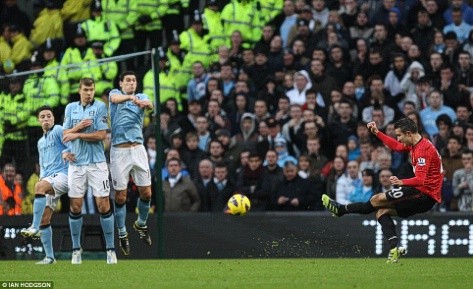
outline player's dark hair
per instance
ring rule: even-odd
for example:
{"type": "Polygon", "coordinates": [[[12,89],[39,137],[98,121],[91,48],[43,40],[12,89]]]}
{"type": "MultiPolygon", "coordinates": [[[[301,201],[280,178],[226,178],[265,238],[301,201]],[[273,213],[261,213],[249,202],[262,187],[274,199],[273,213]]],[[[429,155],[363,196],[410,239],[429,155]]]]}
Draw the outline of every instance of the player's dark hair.
{"type": "Polygon", "coordinates": [[[93,78],[87,77],[85,77],[80,80],[80,86],[78,87],[86,86],[88,87],[96,85],[95,84],[95,82],[93,78]]]}
{"type": "Polygon", "coordinates": [[[121,73],[119,77],[119,80],[122,81],[123,81],[126,76],[131,75],[135,76],[136,78],[136,73],[133,71],[126,71],[122,73],[121,73]]]}
{"type": "Polygon", "coordinates": [[[38,117],[41,112],[46,110],[51,111],[51,114],[52,112],[54,116],[53,109],[48,105],[45,105],[41,106],[36,112],[36,114],[38,117]]]}
{"type": "Polygon", "coordinates": [[[397,120],[394,125],[395,130],[396,129],[401,129],[399,130],[403,133],[409,132],[414,133],[418,133],[418,128],[416,123],[412,120],[408,118],[403,118],[398,120],[397,120]]]}

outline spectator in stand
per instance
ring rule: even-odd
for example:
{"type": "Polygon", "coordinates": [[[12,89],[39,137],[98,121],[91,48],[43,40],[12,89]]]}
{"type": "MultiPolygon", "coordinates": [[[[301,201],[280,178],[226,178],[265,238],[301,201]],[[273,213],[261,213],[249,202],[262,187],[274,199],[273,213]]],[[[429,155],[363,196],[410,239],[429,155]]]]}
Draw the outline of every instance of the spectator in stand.
{"type": "Polygon", "coordinates": [[[338,87],[343,87],[346,82],[353,80],[353,68],[352,63],[348,62],[348,58],[345,51],[349,51],[343,49],[340,45],[334,44],[329,49],[329,62],[327,66],[327,74],[335,79],[338,87]]]}
{"type": "Polygon", "coordinates": [[[205,101],[204,97],[206,93],[207,84],[211,76],[205,72],[204,64],[201,61],[197,61],[192,64],[192,70],[193,78],[188,82],[187,91],[187,98],[189,102],[196,100],[202,103],[205,101]]]}
{"type": "Polygon", "coordinates": [[[268,107],[266,102],[265,101],[260,99],[261,100],[256,100],[254,104],[254,113],[255,119],[257,123],[261,122],[261,121],[266,119],[271,116],[270,115],[268,111],[268,107]]]}
{"type": "Polygon", "coordinates": [[[344,174],[346,167],[346,159],[340,156],[336,156],[332,161],[333,165],[328,174],[325,180],[326,185],[325,190],[325,194],[326,194],[333,197],[331,198],[336,198],[336,187],[338,179],[344,174]]]}
{"type": "Polygon", "coordinates": [[[285,0],[284,3],[283,9],[280,14],[279,14],[268,24],[271,24],[278,28],[276,34],[280,34],[283,41],[283,47],[288,47],[289,43],[288,41],[289,35],[291,29],[296,23],[298,15],[296,14],[294,2],[289,0],[285,0]]]}
{"type": "Polygon", "coordinates": [[[357,184],[357,185],[353,191],[349,194],[348,199],[351,203],[362,202],[366,202],[370,200],[371,196],[375,194],[374,189],[376,185],[375,184],[375,174],[373,170],[371,169],[364,169],[362,172],[362,182],[357,184]]]}
{"type": "Polygon", "coordinates": [[[471,212],[473,208],[473,152],[470,150],[464,150],[461,155],[462,163],[462,168],[456,170],[453,174],[453,178],[452,182],[453,192],[454,199],[457,205],[458,210],[462,212],[471,212]]]}
{"type": "Polygon", "coordinates": [[[405,90],[401,87],[401,83],[408,69],[408,65],[406,61],[405,56],[401,53],[395,53],[392,58],[392,69],[389,71],[384,80],[384,87],[389,91],[392,96],[395,96],[401,93],[404,93],[405,90]]]}
{"type": "Polygon", "coordinates": [[[370,46],[370,50],[375,50],[380,52],[381,58],[385,61],[383,62],[389,63],[392,53],[396,52],[395,46],[394,39],[388,39],[388,31],[386,25],[381,23],[377,23],[374,27],[374,31],[371,45],[370,46]]]}
{"type": "Polygon", "coordinates": [[[456,115],[453,109],[443,104],[443,95],[439,91],[435,90],[429,94],[429,101],[430,105],[424,109],[420,111],[421,120],[427,132],[431,137],[435,134],[439,132],[435,124],[435,120],[436,120],[438,116],[445,113],[451,118],[452,122],[456,119],[456,115]]]}
{"type": "Polygon", "coordinates": [[[438,30],[433,26],[428,13],[423,7],[417,13],[417,25],[410,31],[414,41],[418,46],[420,51],[429,51],[430,46],[433,42],[435,33],[438,30]]]}
{"type": "Polygon", "coordinates": [[[463,146],[462,145],[462,139],[456,136],[452,135],[449,136],[446,149],[442,153],[442,165],[444,169],[444,181],[442,187],[442,197],[443,201],[442,204],[447,211],[452,209],[453,189],[452,185],[453,175],[455,171],[462,168],[462,154],[461,154],[463,146]]]}
{"type": "MultiPolygon", "coordinates": [[[[208,195],[209,199],[207,202],[210,204],[209,211],[217,213],[222,213],[224,210],[230,197],[235,193],[235,184],[233,180],[229,176],[228,169],[225,163],[216,163],[214,170],[214,176],[211,181],[208,185],[209,194],[208,195]]],[[[204,208],[202,211],[206,211],[204,208]]]]}
{"type": "MultiPolygon", "coordinates": [[[[174,149],[169,149],[164,152],[165,154],[165,160],[164,162],[171,159],[171,158],[175,158],[181,160],[181,156],[178,150],[174,149]]],[[[180,172],[182,176],[189,176],[190,174],[186,167],[186,164],[185,164],[181,162],[181,170],[180,172]]],[[[162,168],[161,173],[162,171],[161,175],[163,180],[167,177],[169,176],[169,171],[168,171],[166,166],[164,165],[162,168]]]]}
{"type": "Polygon", "coordinates": [[[361,173],[359,169],[359,165],[357,161],[353,160],[348,162],[346,167],[346,171],[338,178],[336,185],[336,199],[338,203],[343,204],[347,204],[352,203],[348,199],[350,193],[354,191],[358,184],[362,182],[362,178],[361,173]]]}
{"type": "Polygon", "coordinates": [[[454,109],[459,105],[468,103],[469,90],[467,89],[465,85],[459,85],[459,80],[461,80],[461,74],[460,77],[455,77],[454,70],[452,66],[448,65],[443,65],[440,71],[440,84],[437,86],[435,88],[441,91],[444,96],[444,104],[454,109]]]}
{"type": "Polygon", "coordinates": [[[443,53],[443,56],[446,61],[445,62],[450,65],[455,65],[457,61],[459,52],[461,47],[456,35],[455,32],[451,31],[446,34],[445,35],[445,49],[443,53]]]}
{"type": "Polygon", "coordinates": [[[0,27],[6,24],[15,25],[21,28],[21,29],[25,34],[26,37],[29,37],[32,27],[31,23],[27,14],[18,7],[17,0],[4,0],[0,6],[4,6],[0,10],[0,27]]]}
{"type": "Polygon", "coordinates": [[[462,46],[462,50],[468,52],[473,59],[473,30],[471,30],[468,35],[468,37],[465,41],[462,46]]]}
{"type": "Polygon", "coordinates": [[[283,172],[284,177],[277,189],[273,200],[272,201],[275,209],[281,211],[299,211],[308,209],[313,199],[315,199],[315,194],[312,194],[309,181],[300,177],[298,174],[298,168],[296,164],[288,160],[284,165],[283,172]]]}
{"type": "Polygon", "coordinates": [[[306,91],[312,87],[312,83],[307,72],[304,70],[300,70],[302,71],[296,72],[294,76],[295,80],[294,88],[285,94],[289,97],[291,105],[292,104],[296,104],[303,105],[306,101],[306,91]]]}
{"type": "MultiPolygon", "coordinates": [[[[279,185],[283,179],[283,169],[277,164],[278,158],[277,152],[273,150],[268,150],[264,163],[264,167],[263,182],[261,186],[261,190],[268,193],[270,201],[276,194],[277,189],[279,185]]],[[[269,205],[269,209],[274,210],[271,203],[269,205]]]]}
{"type": "Polygon", "coordinates": [[[196,119],[196,126],[197,134],[199,138],[199,146],[198,144],[199,149],[200,149],[205,152],[208,152],[209,148],[209,144],[212,139],[213,136],[209,130],[209,123],[208,119],[204,116],[198,116],[196,119]]]}
{"type": "Polygon", "coordinates": [[[210,189],[212,180],[214,173],[214,164],[208,159],[202,159],[198,165],[198,174],[193,178],[193,182],[197,190],[199,197],[201,201],[201,205],[198,211],[209,211],[210,205],[209,201],[210,199],[210,189]]]}
{"type": "Polygon", "coordinates": [[[438,129],[438,133],[434,134],[432,138],[432,142],[438,151],[444,151],[442,150],[446,147],[448,140],[449,135],[450,137],[451,132],[452,122],[450,117],[446,114],[442,114],[437,117],[437,118],[435,122],[438,129]]]}
{"type": "MultiPolygon", "coordinates": [[[[468,97],[471,90],[473,92],[473,66],[471,62],[471,57],[469,53],[465,51],[460,51],[458,57],[458,62],[455,74],[458,81],[458,85],[459,91],[464,94],[468,93],[468,97]]],[[[462,105],[466,103],[465,101],[462,101],[462,105]]]]}
{"type": "Polygon", "coordinates": [[[330,98],[330,92],[337,87],[337,83],[334,78],[326,74],[324,62],[321,60],[315,59],[310,62],[310,70],[309,75],[312,82],[312,88],[319,92],[322,96],[324,101],[323,105],[321,104],[319,105],[323,107],[327,107],[331,103],[330,98]]]}
{"type": "MultiPolygon", "coordinates": [[[[361,38],[367,40],[372,36],[374,30],[372,25],[369,23],[368,14],[363,11],[359,11],[356,15],[356,19],[353,26],[346,26],[351,28],[349,28],[350,36],[351,40],[354,42],[361,38]]],[[[347,0],[350,1],[352,0],[347,0]]]]}
{"type": "Polygon", "coordinates": [[[394,175],[393,174],[390,169],[381,169],[378,176],[378,180],[379,186],[373,191],[376,193],[384,193],[394,188],[390,181],[390,177],[394,175]]]}
{"type": "Polygon", "coordinates": [[[451,31],[455,32],[456,35],[459,42],[462,43],[467,39],[472,27],[471,25],[466,23],[463,18],[463,13],[461,9],[459,8],[453,8],[451,13],[452,17],[452,23],[451,23],[447,25],[443,28],[443,33],[446,34],[451,31]]]}
{"type": "Polygon", "coordinates": [[[188,176],[182,176],[181,171],[182,168],[180,159],[176,158],[172,158],[166,161],[166,167],[169,172],[169,176],[163,181],[164,209],[165,212],[180,212],[189,211],[196,212],[200,209],[201,201],[199,195],[195,186],[188,176]]]}
{"type": "Polygon", "coordinates": [[[303,153],[307,155],[310,159],[311,163],[311,169],[310,169],[313,173],[317,175],[321,174],[321,169],[325,166],[328,161],[328,159],[325,155],[320,152],[321,146],[320,141],[321,140],[317,137],[313,138],[308,138],[306,144],[306,148],[304,152],[303,153]]]}
{"type": "Polygon", "coordinates": [[[0,216],[8,216],[21,215],[22,196],[23,188],[19,183],[15,183],[16,167],[11,163],[6,163],[3,167],[2,173],[0,177],[0,216]]]}
{"type": "Polygon", "coordinates": [[[197,134],[193,132],[188,132],[185,137],[186,146],[182,154],[182,159],[184,163],[192,178],[196,177],[198,173],[198,165],[202,159],[206,158],[206,153],[199,148],[199,138],[197,134]]]}
{"type": "MultiPolygon", "coordinates": [[[[346,144],[349,136],[355,134],[356,130],[356,121],[353,117],[352,112],[352,104],[348,101],[342,99],[339,104],[338,115],[333,121],[329,121],[327,130],[329,135],[328,139],[332,140],[332,145],[336,146],[340,144],[346,144]]],[[[332,155],[332,150],[327,151],[328,155],[332,155]]]]}
{"type": "Polygon", "coordinates": [[[451,0],[451,3],[449,7],[444,13],[443,15],[446,23],[449,24],[453,22],[453,11],[459,8],[462,12],[462,17],[465,22],[471,25],[473,25],[473,9],[470,5],[469,2],[462,0],[451,0]]]}
{"type": "Polygon", "coordinates": [[[234,136],[235,140],[242,148],[247,149],[252,151],[256,150],[256,146],[258,138],[257,125],[253,114],[249,113],[244,113],[241,118],[240,124],[239,126],[241,131],[234,136]]]}
{"type": "Polygon", "coordinates": [[[252,211],[264,211],[268,210],[269,206],[269,194],[270,192],[262,190],[262,185],[264,180],[263,176],[264,170],[261,159],[258,154],[254,153],[250,153],[248,163],[242,170],[239,175],[236,185],[236,190],[247,196],[250,199],[252,207],[251,206],[252,211]]]}
{"type": "Polygon", "coordinates": [[[268,110],[271,114],[275,114],[278,109],[279,99],[284,96],[284,93],[280,87],[278,87],[278,83],[275,77],[273,76],[268,76],[266,79],[264,88],[258,92],[257,99],[261,99],[265,101],[268,105],[268,110]]]}

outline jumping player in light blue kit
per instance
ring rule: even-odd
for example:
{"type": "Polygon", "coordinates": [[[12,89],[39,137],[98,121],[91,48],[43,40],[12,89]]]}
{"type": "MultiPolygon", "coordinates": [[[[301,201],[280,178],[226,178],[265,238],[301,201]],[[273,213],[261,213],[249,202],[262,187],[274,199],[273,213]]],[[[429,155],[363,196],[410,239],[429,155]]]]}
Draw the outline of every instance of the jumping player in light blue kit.
{"type": "Polygon", "coordinates": [[[94,101],[95,87],[94,79],[84,77],[80,82],[79,91],[80,101],[70,103],[66,106],[65,113],[63,142],[71,142],[71,151],[77,159],[69,164],[68,177],[70,204],[70,214],[69,219],[72,243],[72,264],[81,264],[82,260],[81,256],[82,252],[80,239],[83,220],[81,212],[83,202],[83,198],[89,187],[95,199],[100,215],[100,221],[106,244],[107,264],[116,264],[117,260],[114,245],[114,220],[110,205],[109,195],[110,193],[109,174],[104,151],[103,141],[106,137],[108,126],[108,113],[104,102],[94,101]]]}
{"type": "Polygon", "coordinates": [[[128,71],[121,74],[119,83],[121,90],[115,89],[109,93],[112,145],[110,155],[110,168],[113,184],[115,191],[115,216],[118,229],[119,241],[119,245],[124,255],[130,255],[130,247],[125,224],[126,212],[126,205],[127,190],[130,174],[138,188],[140,196],[138,200],[138,219],[134,222],[133,227],[139,234],[144,243],[151,245],[151,239],[148,233],[148,229],[146,224],[150,207],[151,191],[151,177],[147,154],[143,142],[143,135],[142,131],[145,109],[152,109],[153,105],[146,94],[136,93],[137,83],[136,73],[128,71]]]}
{"type": "Polygon", "coordinates": [[[50,223],[51,217],[61,196],[68,191],[67,175],[68,171],[68,163],[64,160],[76,160],[62,140],[63,134],[63,127],[59,125],[55,125],[55,121],[52,108],[48,106],[44,106],[39,109],[37,114],[39,122],[43,130],[43,136],[38,140],[38,145],[40,172],[40,180],[35,186],[35,198],[33,206],[33,220],[30,227],[21,230],[21,235],[26,238],[28,237],[35,238],[40,237],[46,255],[44,259],[36,264],[46,265],[56,263],[53,250],[52,241],[52,231],[50,223]]]}

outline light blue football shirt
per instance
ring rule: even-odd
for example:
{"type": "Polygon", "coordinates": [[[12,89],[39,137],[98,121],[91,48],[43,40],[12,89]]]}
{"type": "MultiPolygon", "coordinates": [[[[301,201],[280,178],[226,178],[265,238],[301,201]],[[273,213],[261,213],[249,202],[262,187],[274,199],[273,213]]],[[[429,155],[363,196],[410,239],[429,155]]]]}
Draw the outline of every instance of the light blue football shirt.
{"type": "Polygon", "coordinates": [[[68,162],[64,162],[62,159],[62,152],[69,148],[62,142],[63,134],[63,127],[59,125],[54,125],[51,129],[44,134],[38,141],[37,145],[39,154],[40,176],[41,179],[45,177],[60,173],[67,175],[68,171],[68,162]]]}
{"type": "MultiPolygon", "coordinates": [[[[136,105],[130,100],[118,104],[110,102],[110,95],[116,94],[123,95],[125,94],[118,89],[114,89],[109,94],[110,115],[111,121],[111,138],[112,145],[117,145],[130,142],[143,144],[143,135],[142,131],[144,116],[144,110],[136,105]]],[[[134,95],[140,100],[149,100],[148,95],[141,93],[139,93],[134,95]]]]}
{"type": "MultiPolygon", "coordinates": [[[[71,129],[81,121],[84,119],[93,119],[93,124],[80,132],[84,133],[91,133],[97,131],[108,129],[108,115],[106,105],[102,102],[98,101],[94,101],[86,106],[85,107],[81,105],[80,101],[74,102],[67,105],[65,111],[64,125],[63,126],[64,130],[71,129]]],[[[71,142],[71,152],[76,156],[76,162],[72,164],[79,166],[102,162],[106,162],[104,151],[104,146],[102,141],[93,142],[85,141],[80,139],[76,139],[71,142]]]]}

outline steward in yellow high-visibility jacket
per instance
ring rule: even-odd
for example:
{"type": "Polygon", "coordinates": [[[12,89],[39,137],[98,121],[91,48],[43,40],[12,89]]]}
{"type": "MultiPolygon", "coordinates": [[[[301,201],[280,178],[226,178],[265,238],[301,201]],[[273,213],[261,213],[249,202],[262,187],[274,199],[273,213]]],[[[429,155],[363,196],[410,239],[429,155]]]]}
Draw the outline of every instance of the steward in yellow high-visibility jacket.
{"type": "Polygon", "coordinates": [[[30,42],[21,31],[21,28],[15,25],[10,25],[10,32],[12,47],[11,51],[10,58],[14,64],[19,70],[23,70],[29,63],[31,56],[32,56],[33,46],[30,42]]]}
{"type": "Polygon", "coordinates": [[[63,31],[63,20],[59,9],[55,8],[44,8],[39,14],[35,20],[33,24],[33,28],[30,35],[30,40],[36,48],[41,45],[49,38],[52,39],[60,39],[62,40],[64,36],[63,31]]]}
{"type": "Polygon", "coordinates": [[[279,14],[283,10],[284,0],[257,0],[257,5],[259,4],[260,9],[261,13],[262,25],[266,24],[272,20],[273,20],[275,16],[279,14]]]}
{"type": "Polygon", "coordinates": [[[187,85],[192,76],[192,71],[184,66],[184,61],[186,54],[180,47],[180,43],[179,38],[176,30],[175,36],[171,42],[166,54],[169,60],[170,64],[170,72],[174,79],[178,87],[180,92],[181,98],[186,98],[187,85]]]}
{"type": "Polygon", "coordinates": [[[27,139],[26,128],[30,114],[30,111],[26,101],[26,97],[22,92],[22,84],[20,79],[16,78],[12,79],[9,79],[9,87],[8,92],[0,94],[1,100],[0,110],[2,110],[4,133],[5,140],[16,141],[22,141],[27,139]]]}
{"type": "MultiPolygon", "coordinates": [[[[39,127],[40,125],[38,121],[36,113],[37,109],[44,105],[48,105],[53,108],[56,108],[60,102],[60,95],[59,86],[55,78],[51,76],[46,76],[42,73],[35,73],[30,75],[25,82],[23,88],[23,93],[26,98],[26,106],[30,114],[28,121],[28,127],[39,127]]],[[[34,59],[31,65],[31,70],[36,70],[43,68],[42,62],[34,59]]]]}
{"type": "Polygon", "coordinates": [[[227,4],[223,9],[221,16],[224,28],[224,32],[227,37],[230,37],[232,33],[236,30],[240,31],[245,42],[253,43],[257,41],[261,38],[262,32],[261,12],[257,8],[255,1],[245,0],[232,0],[231,3],[227,4]]]}
{"type": "Polygon", "coordinates": [[[217,1],[208,1],[203,13],[203,28],[208,30],[209,45],[214,52],[216,52],[220,46],[227,45],[229,44],[229,38],[225,35],[223,26],[220,15],[221,15],[217,1]]]}
{"type": "MultiPolygon", "coordinates": [[[[180,92],[178,87],[171,73],[169,60],[161,48],[160,52],[159,69],[160,67],[159,79],[159,83],[160,103],[163,104],[167,99],[171,98],[175,98],[178,103],[178,107],[179,111],[182,111],[182,104],[180,96],[180,92]]],[[[151,101],[155,102],[154,85],[154,74],[152,70],[149,70],[145,75],[143,81],[143,85],[144,87],[143,92],[148,95],[151,101]]]]}
{"type": "Polygon", "coordinates": [[[91,18],[83,22],[81,26],[85,33],[88,43],[92,43],[96,41],[100,41],[104,43],[104,54],[108,57],[113,55],[120,45],[121,40],[119,31],[117,26],[115,22],[109,19],[105,19],[102,15],[102,9],[101,5],[99,1],[94,1],[91,7],[91,18]]]}
{"type": "Polygon", "coordinates": [[[66,49],[66,50],[61,61],[61,68],[63,71],[67,76],[68,82],[64,88],[60,87],[65,91],[63,92],[68,94],[70,99],[72,94],[78,93],[80,79],[86,77],[92,77],[90,70],[91,63],[86,62],[90,60],[95,60],[95,57],[91,48],[88,47],[86,38],[83,30],[80,23],[77,28],[76,34],[74,38],[74,45],[66,49]]]}
{"type": "MultiPolygon", "coordinates": [[[[56,57],[56,51],[53,47],[48,45],[44,45],[42,49],[42,58],[44,62],[44,68],[45,70],[43,76],[46,77],[51,77],[55,79],[58,84],[60,93],[60,98],[59,105],[64,107],[68,103],[69,93],[69,81],[65,70],[60,69],[60,64],[56,57]]],[[[49,42],[47,40],[46,44],[49,42]]]]}
{"type": "MultiPolygon", "coordinates": [[[[93,61],[90,66],[92,77],[95,81],[95,97],[100,98],[105,90],[113,88],[113,82],[116,77],[118,73],[118,64],[114,61],[109,61],[103,62],[93,61]]],[[[104,59],[104,46],[102,42],[98,41],[91,44],[91,47],[96,60],[104,59]]]]}
{"type": "Polygon", "coordinates": [[[179,35],[180,43],[181,43],[180,48],[187,52],[184,61],[184,67],[189,70],[191,70],[193,62],[200,61],[204,64],[204,67],[208,67],[211,61],[212,52],[208,42],[209,39],[204,35],[203,26],[202,20],[197,10],[192,21],[191,27],[184,31],[179,35]]]}

